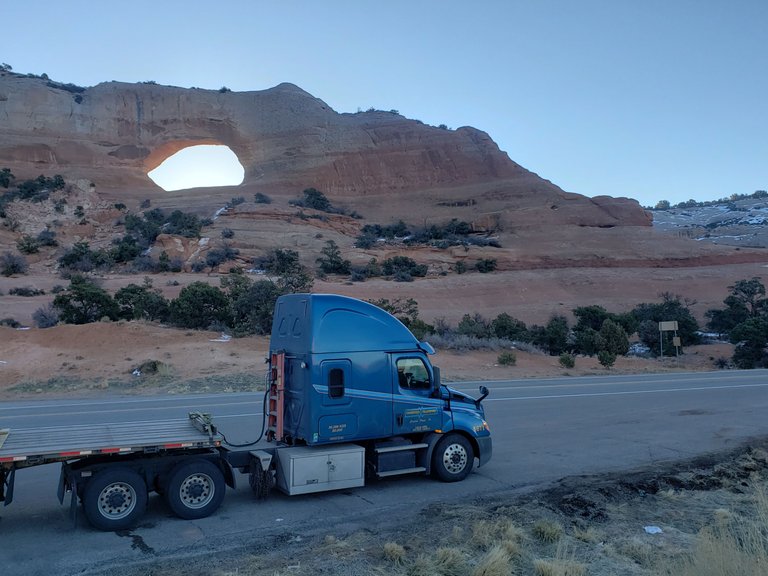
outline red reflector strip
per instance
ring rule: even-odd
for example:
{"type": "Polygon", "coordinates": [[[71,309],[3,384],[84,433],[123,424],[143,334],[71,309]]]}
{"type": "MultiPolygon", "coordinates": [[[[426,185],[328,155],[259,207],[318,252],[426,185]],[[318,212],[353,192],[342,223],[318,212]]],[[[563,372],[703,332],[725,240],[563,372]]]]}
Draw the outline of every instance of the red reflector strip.
{"type": "Polygon", "coordinates": [[[169,449],[179,448],[192,447],[194,443],[172,443],[170,444],[166,444],[165,443],[164,448],[169,449]]]}
{"type": "Polygon", "coordinates": [[[89,455],[93,453],[90,449],[85,451],[63,452],[58,455],[61,457],[74,457],[78,456],[89,455]]]}
{"type": "Polygon", "coordinates": [[[114,447],[110,448],[104,448],[100,450],[101,453],[108,454],[124,452],[128,452],[132,450],[132,448],[128,447],[114,447]]]}
{"type": "Polygon", "coordinates": [[[23,461],[27,459],[27,457],[25,456],[13,456],[11,457],[4,457],[0,458],[0,463],[9,462],[23,461]]]}

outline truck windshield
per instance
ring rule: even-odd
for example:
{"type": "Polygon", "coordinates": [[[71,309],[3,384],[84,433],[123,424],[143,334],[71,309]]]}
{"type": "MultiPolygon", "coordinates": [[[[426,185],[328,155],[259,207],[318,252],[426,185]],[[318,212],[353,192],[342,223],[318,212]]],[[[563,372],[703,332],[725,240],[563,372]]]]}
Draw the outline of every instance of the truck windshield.
{"type": "Polygon", "coordinates": [[[422,359],[418,358],[401,358],[397,360],[397,368],[399,384],[401,388],[415,390],[427,390],[431,389],[429,373],[422,359]]]}

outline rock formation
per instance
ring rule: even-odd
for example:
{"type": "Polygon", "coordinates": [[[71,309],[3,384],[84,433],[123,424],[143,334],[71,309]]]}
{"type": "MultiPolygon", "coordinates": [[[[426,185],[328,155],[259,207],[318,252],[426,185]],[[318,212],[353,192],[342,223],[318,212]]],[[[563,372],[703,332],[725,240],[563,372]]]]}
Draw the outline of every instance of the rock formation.
{"type": "Polygon", "coordinates": [[[571,224],[581,226],[650,226],[651,216],[632,199],[606,197],[590,198],[566,192],[513,162],[486,133],[470,127],[448,130],[426,125],[393,112],[375,111],[340,115],[319,99],[289,83],[255,92],[210,91],[157,85],[109,82],[85,89],[6,71],[0,74],[0,166],[8,166],[20,177],[59,173],[66,177],[91,179],[101,190],[138,187],[160,195],[161,191],[146,174],[178,150],[197,144],[227,144],[245,168],[244,190],[295,194],[308,187],[318,188],[334,200],[378,203],[413,200],[421,211],[443,206],[475,204],[473,218],[487,218],[489,213],[512,225],[571,224]]]}

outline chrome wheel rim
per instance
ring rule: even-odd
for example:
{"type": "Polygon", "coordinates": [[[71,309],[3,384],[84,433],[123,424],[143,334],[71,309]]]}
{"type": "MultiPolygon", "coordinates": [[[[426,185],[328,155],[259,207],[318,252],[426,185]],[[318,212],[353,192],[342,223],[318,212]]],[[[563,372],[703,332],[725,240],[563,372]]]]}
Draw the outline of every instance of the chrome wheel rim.
{"type": "Polygon", "coordinates": [[[446,470],[452,474],[457,474],[462,472],[466,468],[468,460],[468,455],[466,449],[460,444],[456,443],[448,446],[444,452],[443,457],[443,463],[446,470]]]}

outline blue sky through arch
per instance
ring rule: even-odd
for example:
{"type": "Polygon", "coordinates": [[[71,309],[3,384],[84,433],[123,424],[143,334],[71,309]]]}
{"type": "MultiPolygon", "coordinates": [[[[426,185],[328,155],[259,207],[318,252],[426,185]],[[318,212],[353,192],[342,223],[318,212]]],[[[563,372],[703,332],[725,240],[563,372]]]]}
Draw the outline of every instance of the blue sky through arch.
{"type": "Polygon", "coordinates": [[[159,186],[167,191],[201,187],[224,186],[235,186],[242,183],[244,176],[244,168],[230,148],[224,145],[198,145],[185,148],[166,159],[162,164],[147,174],[159,186]]]}

